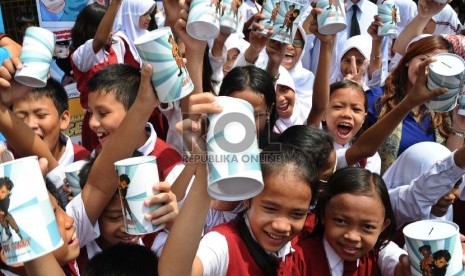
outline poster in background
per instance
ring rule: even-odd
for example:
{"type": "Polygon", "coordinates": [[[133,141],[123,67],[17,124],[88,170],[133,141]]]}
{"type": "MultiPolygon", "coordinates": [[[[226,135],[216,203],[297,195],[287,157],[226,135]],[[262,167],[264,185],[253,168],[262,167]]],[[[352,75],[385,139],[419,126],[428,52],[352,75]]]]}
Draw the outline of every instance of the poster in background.
{"type": "Polygon", "coordinates": [[[2,9],[0,4],[0,33],[5,33],[4,23],[2,15],[2,9]]]}
{"type": "Polygon", "coordinates": [[[102,5],[107,5],[106,0],[36,0],[39,23],[39,26],[47,29],[53,32],[56,36],[56,43],[50,71],[51,77],[61,83],[64,87],[68,94],[69,100],[69,109],[71,118],[69,128],[64,132],[71,138],[74,143],[81,144],[82,121],[85,112],[80,104],[78,91],[72,75],[72,71],[69,59],[70,57],[71,31],[77,16],[81,10],[89,4],[96,2],[102,5]]]}

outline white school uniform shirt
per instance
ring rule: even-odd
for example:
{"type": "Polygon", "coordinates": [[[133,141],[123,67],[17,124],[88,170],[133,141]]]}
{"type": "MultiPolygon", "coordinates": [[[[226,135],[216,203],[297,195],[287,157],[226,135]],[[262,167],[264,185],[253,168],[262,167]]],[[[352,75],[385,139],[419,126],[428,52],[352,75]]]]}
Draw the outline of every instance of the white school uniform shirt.
{"type": "MultiPolygon", "coordinates": [[[[89,39],[82,45],[76,49],[73,53],[71,57],[74,64],[81,72],[86,72],[90,70],[94,65],[101,64],[109,59],[109,52],[105,51],[105,49],[102,49],[96,53],[94,53],[92,46],[93,39],[89,39]]],[[[124,63],[124,56],[126,49],[123,42],[121,38],[117,36],[113,36],[114,42],[110,45],[116,54],[117,59],[120,63],[124,63]]]]}
{"type": "MultiPolygon", "coordinates": [[[[379,256],[377,264],[381,272],[381,275],[388,276],[394,275],[395,268],[399,261],[399,256],[408,254],[406,251],[400,248],[394,243],[391,241],[379,252],[379,256]]],[[[325,238],[323,240],[323,244],[328,262],[331,275],[334,276],[342,276],[344,268],[344,262],[334,250],[325,238]]],[[[357,267],[359,261],[357,259],[357,267]]]]}
{"type": "Polygon", "coordinates": [[[65,142],[65,151],[58,161],[59,165],[52,170],[53,171],[48,172],[46,176],[48,180],[49,180],[54,184],[56,188],[60,188],[63,184],[66,177],[64,172],[64,168],[74,162],[74,148],[71,140],[69,136],[65,135],[64,133],[60,133],[59,138],[62,142],[65,142]]]}
{"type": "MultiPolygon", "coordinates": [[[[351,145],[349,144],[341,145],[335,142],[333,144],[336,151],[337,165],[337,169],[348,167],[347,161],[345,155],[347,150],[351,145]]],[[[381,159],[377,151],[373,156],[367,158],[367,162],[365,168],[366,169],[374,173],[380,174],[381,168],[381,159]]]]}
{"type": "MultiPolygon", "coordinates": [[[[81,247],[86,246],[89,259],[93,257],[97,253],[101,251],[101,249],[94,240],[100,236],[98,220],[93,226],[91,223],[86,213],[82,199],[81,194],[77,195],[66,207],[66,213],[70,216],[74,218],[74,226],[76,230],[80,246],[81,247]]],[[[144,145],[137,150],[145,156],[149,155],[153,150],[155,146],[157,136],[155,131],[150,123],[146,123],[146,129],[149,137],[144,145]]],[[[181,162],[179,164],[175,165],[167,176],[165,180],[171,184],[173,184],[176,179],[182,171],[185,165],[181,162]]],[[[161,250],[168,235],[160,233],[156,238],[152,246],[152,251],[156,252],[159,256],[161,254],[161,250]]],[[[141,241],[138,242],[142,245],[141,241]]]]}
{"type": "MultiPolygon", "coordinates": [[[[202,274],[205,276],[225,276],[228,269],[229,258],[228,245],[226,238],[222,234],[212,231],[203,236],[200,242],[196,255],[202,263],[204,273],[202,274]]],[[[279,250],[277,254],[273,253],[275,257],[282,258],[283,263],[286,256],[294,251],[291,245],[291,242],[288,242],[279,250]]],[[[249,217],[245,216],[245,222],[249,231],[254,239],[256,240],[251,230],[248,218],[249,217]]]]}
{"type": "MultiPolygon", "coordinates": [[[[402,227],[404,224],[419,220],[437,218],[431,215],[431,206],[452,189],[455,185],[465,175],[465,170],[456,166],[453,155],[450,150],[438,143],[434,142],[421,142],[411,146],[400,155],[383,176],[383,178],[389,191],[391,203],[395,215],[398,228],[402,227]]],[[[442,219],[452,221],[453,213],[451,205],[446,214],[442,219]]],[[[463,192],[463,183],[460,186],[463,192]]]]}
{"type": "MultiPolygon", "coordinates": [[[[346,16],[346,20],[347,28],[336,34],[336,44],[333,51],[333,55],[331,63],[331,67],[330,76],[337,76],[337,70],[340,70],[340,63],[337,59],[338,54],[343,48],[350,33],[352,13],[352,1],[347,1],[346,16]]],[[[361,34],[368,34],[367,29],[373,21],[376,14],[377,16],[377,5],[367,0],[360,0],[356,5],[360,8],[357,14],[361,34]]],[[[319,57],[319,53],[321,45],[319,40],[315,38],[314,46],[310,57],[306,56],[303,59],[310,59],[310,72],[316,73],[317,66],[319,57]]],[[[382,47],[382,57],[383,63],[382,67],[384,71],[387,71],[387,62],[388,52],[386,40],[383,40],[382,47]]],[[[369,86],[375,85],[371,83],[367,85],[369,86]]],[[[387,73],[382,75],[387,75],[387,73]]]]}

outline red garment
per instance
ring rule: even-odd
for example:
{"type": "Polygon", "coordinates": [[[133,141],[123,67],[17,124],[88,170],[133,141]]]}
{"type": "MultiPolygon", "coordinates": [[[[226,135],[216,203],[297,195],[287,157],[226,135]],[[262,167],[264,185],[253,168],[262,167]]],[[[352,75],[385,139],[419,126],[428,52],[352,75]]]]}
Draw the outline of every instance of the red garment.
{"type": "Polygon", "coordinates": [[[74,162],[82,160],[88,160],[90,156],[90,153],[87,149],[80,145],[76,144],[73,143],[74,161],[74,162]]]}
{"type": "MultiPolygon", "coordinates": [[[[246,275],[252,275],[257,276],[264,275],[253,259],[248,250],[247,247],[240,237],[235,225],[235,222],[231,222],[219,225],[213,228],[212,231],[218,232],[227,239],[229,258],[227,276],[246,275]]],[[[284,262],[278,259],[279,264],[278,269],[278,275],[304,275],[299,272],[303,268],[293,262],[295,260],[299,260],[300,258],[291,256],[295,253],[289,253],[286,257],[284,262]]]]}
{"type": "MultiPolygon", "coordinates": [[[[314,237],[309,239],[299,241],[298,245],[296,246],[296,250],[303,254],[303,261],[306,266],[306,270],[303,275],[327,276],[331,276],[329,265],[325,252],[322,238],[318,237],[314,237]]],[[[381,276],[381,273],[377,263],[378,259],[378,253],[372,250],[366,254],[366,255],[359,259],[358,269],[355,275],[360,276],[381,276]]]]}
{"type": "Polygon", "coordinates": [[[150,154],[151,156],[155,156],[157,160],[156,159],[157,164],[160,181],[164,181],[168,175],[174,167],[176,165],[181,162],[182,162],[182,158],[180,154],[172,147],[161,139],[157,138],[154,149],[150,154]]]}

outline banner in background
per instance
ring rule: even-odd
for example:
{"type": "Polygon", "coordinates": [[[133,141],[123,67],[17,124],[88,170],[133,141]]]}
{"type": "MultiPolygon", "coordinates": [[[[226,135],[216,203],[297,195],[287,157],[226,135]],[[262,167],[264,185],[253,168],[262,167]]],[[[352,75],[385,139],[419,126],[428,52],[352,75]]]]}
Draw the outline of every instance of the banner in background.
{"type": "Polygon", "coordinates": [[[69,60],[71,40],[71,30],[80,11],[89,4],[96,2],[102,5],[107,6],[106,0],[36,0],[39,23],[39,26],[47,29],[53,32],[57,37],[52,64],[50,71],[51,77],[61,83],[64,87],[68,94],[69,100],[69,108],[71,119],[70,125],[65,133],[72,138],[73,143],[81,144],[82,121],[85,112],[80,104],[78,91],[72,75],[71,65],[69,60]]]}

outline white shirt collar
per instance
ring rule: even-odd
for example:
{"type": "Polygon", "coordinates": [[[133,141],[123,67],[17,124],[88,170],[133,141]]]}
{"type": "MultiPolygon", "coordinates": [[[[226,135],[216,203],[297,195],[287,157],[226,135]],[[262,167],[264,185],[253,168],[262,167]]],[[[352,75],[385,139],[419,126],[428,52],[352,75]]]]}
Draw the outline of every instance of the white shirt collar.
{"type": "MultiPolygon", "coordinates": [[[[295,251],[292,247],[291,244],[291,242],[289,240],[277,253],[273,252],[270,252],[266,251],[268,254],[277,258],[281,258],[283,263],[285,260],[286,255],[287,255],[295,251]]],[[[245,213],[244,216],[245,223],[253,239],[256,241],[256,238],[255,238],[251,229],[248,217],[245,213]]]]}
{"type": "Polygon", "coordinates": [[[65,166],[70,164],[74,162],[74,148],[71,139],[66,135],[64,133],[60,133],[59,138],[59,143],[63,143],[65,146],[65,150],[62,155],[58,161],[59,165],[65,166]]]}
{"type": "Polygon", "coordinates": [[[151,154],[151,153],[155,147],[157,136],[152,124],[147,122],[145,128],[148,136],[149,136],[144,145],[139,148],[138,147],[138,151],[144,156],[147,156],[151,154]]]}
{"type": "MultiPolygon", "coordinates": [[[[334,276],[338,276],[343,274],[344,266],[344,262],[335,251],[331,246],[326,239],[325,237],[323,240],[323,244],[328,262],[331,275],[334,276]]],[[[357,267],[358,265],[358,259],[357,261],[357,267]]]]}

